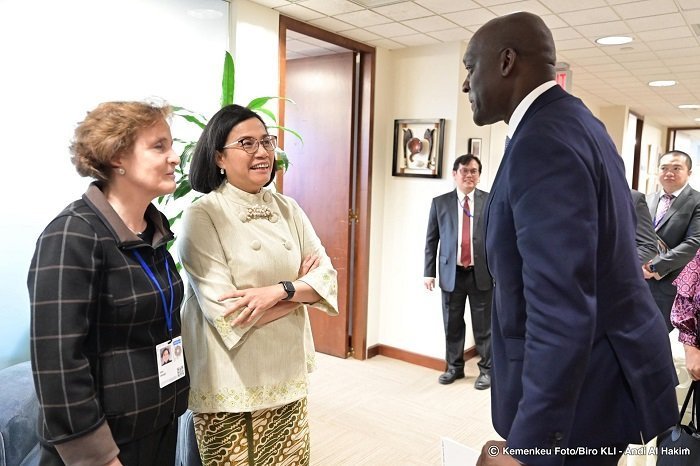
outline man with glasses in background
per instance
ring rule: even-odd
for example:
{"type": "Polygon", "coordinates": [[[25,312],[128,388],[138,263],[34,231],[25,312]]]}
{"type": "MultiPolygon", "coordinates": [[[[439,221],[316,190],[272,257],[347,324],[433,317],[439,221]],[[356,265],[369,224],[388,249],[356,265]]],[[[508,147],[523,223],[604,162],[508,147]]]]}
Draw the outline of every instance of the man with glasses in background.
{"type": "Polygon", "coordinates": [[[664,318],[669,332],[673,329],[670,319],[671,308],[676,294],[676,288],[673,282],[680,272],[693,257],[700,246],[700,193],[692,188],[688,183],[692,168],[692,160],[688,154],[675,149],[663,155],[659,161],[658,181],[662,188],[659,192],[647,195],[647,202],[659,242],[659,254],[641,267],[656,303],[664,318]]]}
{"type": "Polygon", "coordinates": [[[452,174],[456,185],[456,189],[433,199],[429,216],[425,249],[424,282],[426,288],[431,292],[435,285],[437,253],[439,243],[439,285],[442,291],[442,308],[445,331],[447,371],[439,377],[439,384],[449,384],[464,377],[464,351],[466,328],[464,317],[465,305],[468,297],[473,331],[477,352],[481,358],[478,364],[480,374],[473,385],[478,391],[490,388],[491,352],[491,305],[493,282],[487,270],[481,220],[488,193],[476,188],[482,169],[481,161],[472,154],[460,155],[454,162],[452,174]]]}

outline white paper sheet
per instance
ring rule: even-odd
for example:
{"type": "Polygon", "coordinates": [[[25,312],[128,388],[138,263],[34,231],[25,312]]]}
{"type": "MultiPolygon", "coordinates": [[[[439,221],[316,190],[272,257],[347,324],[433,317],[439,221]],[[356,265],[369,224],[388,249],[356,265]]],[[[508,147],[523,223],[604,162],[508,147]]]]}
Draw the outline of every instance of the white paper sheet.
{"type": "Polygon", "coordinates": [[[441,440],[442,452],[442,466],[475,466],[479,456],[479,451],[448,438],[442,436],[441,440]]]}

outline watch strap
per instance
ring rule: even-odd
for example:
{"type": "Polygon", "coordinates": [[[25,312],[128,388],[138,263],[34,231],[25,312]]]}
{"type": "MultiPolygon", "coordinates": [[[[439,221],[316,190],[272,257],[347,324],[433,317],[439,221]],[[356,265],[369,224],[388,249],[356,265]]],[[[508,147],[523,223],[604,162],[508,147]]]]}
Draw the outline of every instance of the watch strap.
{"type": "Polygon", "coordinates": [[[294,296],[295,292],[295,288],[292,282],[288,281],[283,281],[279,282],[283,287],[284,291],[288,294],[287,295],[283,300],[289,300],[294,296]]]}

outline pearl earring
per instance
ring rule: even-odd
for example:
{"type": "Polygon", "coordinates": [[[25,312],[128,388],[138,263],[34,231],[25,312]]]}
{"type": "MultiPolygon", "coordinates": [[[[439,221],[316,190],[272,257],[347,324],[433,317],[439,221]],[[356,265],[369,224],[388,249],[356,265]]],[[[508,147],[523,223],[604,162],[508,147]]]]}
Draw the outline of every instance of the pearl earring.
{"type": "Polygon", "coordinates": [[[225,171],[224,168],[220,168],[220,173],[221,175],[225,175],[225,171]]]}
{"type": "Polygon", "coordinates": [[[120,168],[117,169],[117,172],[121,175],[125,175],[126,172],[125,169],[120,167],[120,168]]]}

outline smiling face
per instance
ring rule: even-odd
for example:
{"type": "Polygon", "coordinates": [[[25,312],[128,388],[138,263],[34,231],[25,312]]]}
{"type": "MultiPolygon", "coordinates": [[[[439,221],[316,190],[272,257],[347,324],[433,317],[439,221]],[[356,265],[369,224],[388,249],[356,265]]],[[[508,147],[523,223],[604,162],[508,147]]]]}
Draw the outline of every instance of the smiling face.
{"type": "Polygon", "coordinates": [[[458,189],[464,194],[468,194],[474,190],[480,179],[480,170],[478,162],[472,159],[467,165],[460,164],[457,170],[453,172],[453,178],[458,189]]]}
{"type": "Polygon", "coordinates": [[[227,137],[224,146],[232,145],[232,147],[220,150],[217,157],[217,166],[225,170],[227,181],[234,186],[249,193],[256,193],[270,181],[271,174],[274,163],[274,151],[267,151],[261,143],[254,154],[249,154],[243,150],[239,144],[233,144],[245,137],[260,140],[268,134],[266,127],[258,118],[253,117],[243,121],[232,128],[227,137]]]}
{"type": "Polygon", "coordinates": [[[175,167],[180,163],[180,158],[174,151],[172,147],[172,138],[169,126],[165,120],[161,119],[150,126],[138,131],[131,151],[116,157],[114,164],[115,168],[124,168],[125,175],[113,175],[119,178],[119,182],[129,185],[129,189],[142,194],[150,200],[173,192],[176,188],[175,177],[175,167]]]}

